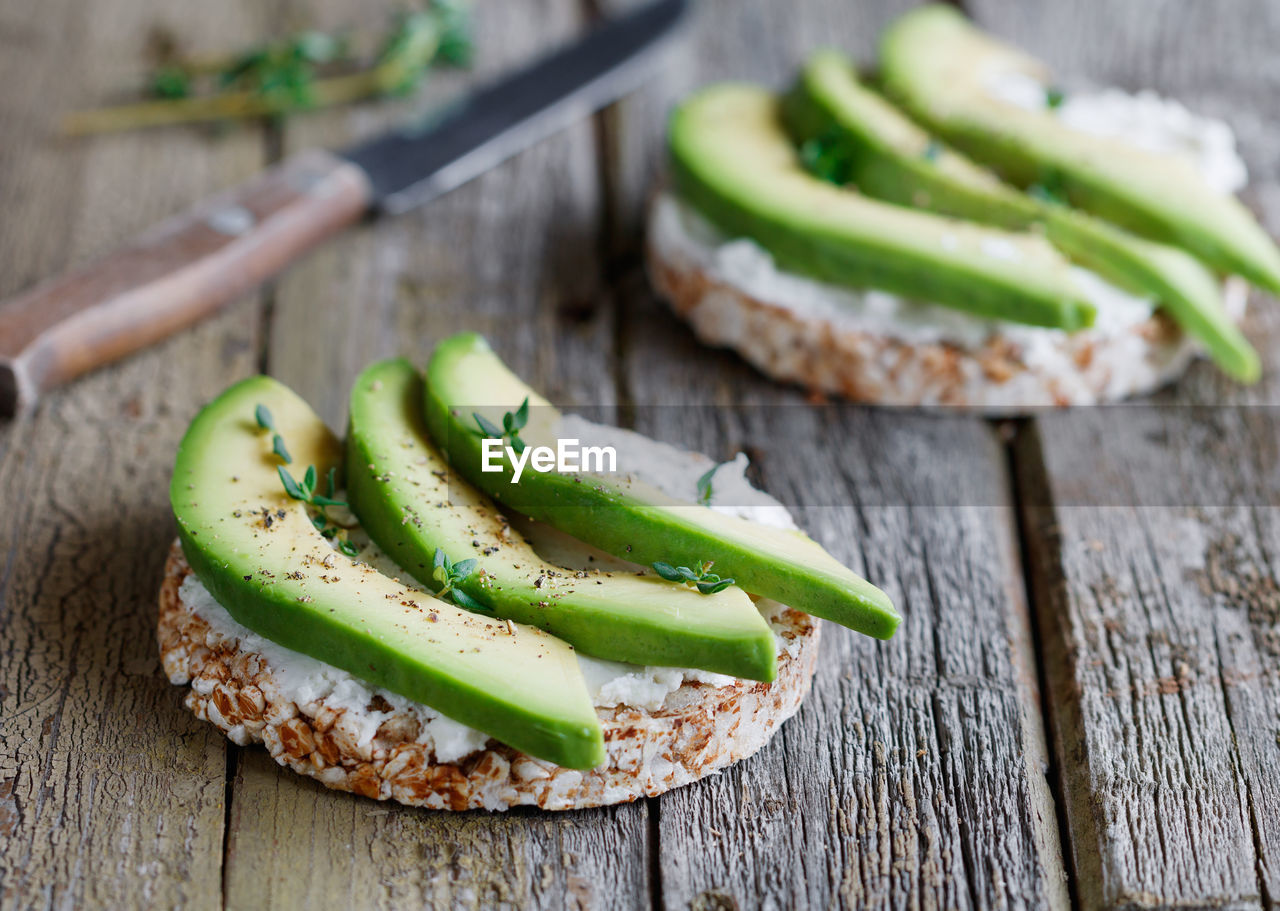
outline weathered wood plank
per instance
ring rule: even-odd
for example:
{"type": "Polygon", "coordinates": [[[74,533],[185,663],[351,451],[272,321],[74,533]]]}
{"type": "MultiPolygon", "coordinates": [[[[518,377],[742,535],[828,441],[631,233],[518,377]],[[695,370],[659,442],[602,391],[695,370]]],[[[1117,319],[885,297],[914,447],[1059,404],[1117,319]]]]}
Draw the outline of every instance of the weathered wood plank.
{"type": "Polygon", "coordinates": [[[449,813],[410,808],[336,794],[305,778],[282,772],[263,750],[244,750],[235,786],[227,862],[229,907],[298,908],[474,908],[479,909],[644,907],[647,901],[643,805],[556,814],[535,811],[449,813]]]}
{"type": "Polygon", "coordinates": [[[824,653],[811,698],[766,751],[715,779],[660,798],[661,899],[665,907],[1066,907],[1067,899],[1055,812],[1045,772],[1045,748],[1003,445],[991,427],[969,418],[915,417],[840,406],[812,407],[800,392],[773,385],[732,355],[706,350],[655,301],[636,268],[641,206],[662,166],[661,131],[669,104],[696,85],[719,78],[746,78],[782,86],[806,51],[822,45],[841,45],[865,57],[881,24],[907,4],[807,3],[802,16],[786,4],[703,2],[683,52],[671,57],[663,78],[612,114],[609,138],[623,307],[624,385],[637,429],[726,458],[741,447],[751,454],[768,489],[798,506],[802,524],[837,555],[887,589],[904,612],[904,626],[890,643],[877,643],[827,623],[824,653]]]}
{"type": "MultiPolygon", "coordinates": [[[[585,123],[558,135],[416,213],[364,227],[321,251],[279,283],[268,352],[268,369],[309,398],[336,427],[345,421],[347,391],[357,371],[377,357],[400,354],[422,362],[437,341],[461,329],[482,331],[505,359],[559,403],[612,406],[615,397],[608,357],[613,332],[597,262],[600,186],[592,128],[585,123]]],[[[325,790],[280,769],[261,751],[244,751],[234,788],[226,877],[229,904],[271,907],[643,907],[648,903],[647,806],[551,815],[531,812],[447,814],[377,803],[325,790]]],[[[492,75],[570,36],[583,21],[573,0],[545,0],[516,7],[493,0],[478,5],[476,71],[435,79],[428,102],[446,99],[476,79],[492,75]]],[[[301,119],[285,133],[285,152],[311,144],[345,142],[406,110],[402,104],[378,111],[301,119]]],[[[315,13],[339,23],[351,15],[349,3],[314,4],[315,13]]]]}
{"type": "MultiPolygon", "coordinates": [[[[1042,417],[1022,434],[1015,452],[1026,513],[1057,754],[1064,769],[1063,784],[1080,899],[1086,907],[1274,907],[1280,900],[1280,651],[1276,638],[1275,457],[1280,428],[1269,408],[1236,409],[1231,404],[1275,402],[1278,387],[1275,357],[1280,330],[1273,299],[1254,294],[1247,329],[1263,354],[1268,376],[1256,390],[1236,390],[1205,363],[1159,400],[1173,407],[1101,409],[1042,417]],[[1210,409],[1177,407],[1188,402],[1210,403],[1210,409]]],[[[1280,228],[1275,119],[1280,76],[1271,65],[1280,12],[1272,3],[1250,2],[1217,9],[1194,4],[1082,4],[1030,10],[1019,4],[977,0],[970,4],[983,24],[1044,56],[1063,74],[1135,89],[1149,87],[1232,122],[1255,180],[1246,197],[1261,208],[1273,233],[1280,228]]]]}
{"type": "Polygon", "coordinates": [[[981,422],[883,415],[835,406],[811,411],[797,403],[749,407],[740,440],[756,455],[765,484],[799,506],[802,524],[837,555],[887,589],[905,615],[898,637],[883,645],[830,625],[813,695],[776,744],[714,783],[670,795],[661,802],[663,895],[671,908],[722,891],[743,906],[1014,907],[1066,905],[1054,812],[1044,777],[1043,750],[1001,444],[981,422]],[[795,440],[847,440],[833,447],[797,446],[795,440]],[[949,454],[945,464],[930,457],[941,450],[949,454]]]}
{"type": "MultiPolygon", "coordinates": [[[[1178,465],[1175,453],[1153,451],[1141,474],[1164,475],[1171,485],[1156,502],[1186,505],[1133,506],[1088,475],[1104,467],[1088,456],[1084,441],[1102,431],[1110,450],[1136,444],[1111,421],[1093,426],[1053,419],[1026,433],[1018,460],[1027,467],[1043,456],[1047,475],[1036,478],[1022,468],[1049,688],[1081,898],[1088,907],[1209,905],[1251,907],[1276,895],[1276,833],[1280,824],[1280,745],[1274,740],[1280,727],[1280,651],[1276,645],[1273,507],[1221,506],[1199,470],[1178,465]],[[1049,505],[1065,491],[1117,501],[1117,505],[1049,505]]],[[[1125,422],[1151,432],[1160,424],[1171,448],[1188,441],[1180,415],[1129,415],[1125,422]]]]}
{"type": "MultiPolygon", "coordinates": [[[[166,494],[175,445],[195,408],[233,378],[252,371],[258,302],[251,299],[192,332],[50,396],[38,412],[0,427],[0,812],[0,907],[217,908],[221,903],[220,856],[224,817],[224,748],[222,739],[190,716],[160,670],[154,638],[156,588],[173,530],[166,494]]],[[[0,9],[0,136],[0,294],[10,294],[45,274],[79,262],[223,185],[248,177],[262,165],[261,134],[251,129],[217,139],[183,130],[70,143],[55,136],[57,116],[69,108],[104,102],[104,91],[136,81],[147,29],[167,23],[196,49],[211,50],[242,42],[262,26],[249,2],[185,9],[180,21],[162,1],[93,5],[53,0],[38,4],[7,2],[0,9]]]]}

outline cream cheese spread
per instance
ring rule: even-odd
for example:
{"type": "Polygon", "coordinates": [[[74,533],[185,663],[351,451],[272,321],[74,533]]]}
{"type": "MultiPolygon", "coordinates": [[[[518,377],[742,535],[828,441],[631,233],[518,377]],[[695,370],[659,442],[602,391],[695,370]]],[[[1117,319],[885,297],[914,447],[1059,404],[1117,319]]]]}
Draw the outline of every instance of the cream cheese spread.
{"type": "MultiPolygon", "coordinates": [[[[330,708],[343,711],[341,723],[356,726],[347,732],[362,747],[371,743],[381,723],[393,712],[408,712],[420,722],[419,743],[432,746],[437,761],[453,762],[483,747],[489,736],[450,719],[432,709],[364,681],[347,672],[274,643],[239,624],[193,574],[189,574],[179,590],[183,603],[210,626],[209,648],[236,639],[243,651],[261,653],[273,670],[271,700],[305,707],[323,698],[330,708]],[[383,712],[378,705],[390,706],[390,712],[383,712]]],[[[698,480],[714,463],[707,457],[652,440],[640,434],[590,422],[572,415],[563,417],[556,435],[577,438],[588,445],[612,445],[617,449],[619,474],[628,474],[679,499],[695,500],[698,480]]],[[[695,669],[638,666],[579,655],[578,660],[596,707],[628,706],[652,711],[661,708],[668,696],[689,681],[720,688],[732,684],[736,678],[695,669]]],[[[747,457],[741,453],[733,461],[720,466],[714,475],[712,508],[779,527],[796,528],[787,510],[770,496],[752,486],[746,478],[747,457]]],[[[593,568],[639,569],[546,526],[515,521],[544,559],[570,569],[593,568]]],[[[356,528],[350,539],[362,547],[358,558],[387,575],[400,576],[403,571],[356,528]]],[[[760,599],[756,606],[775,630],[779,653],[798,646],[780,636],[774,618],[786,609],[776,602],[760,599]]]]}
{"type": "Polygon", "coordinates": [[[1193,165],[1207,185],[1221,194],[1233,194],[1247,185],[1247,169],[1237,151],[1234,133],[1225,122],[1192,113],[1178,101],[1164,98],[1147,89],[1133,95],[1113,88],[1082,92],[1066,92],[1058,107],[1047,108],[1045,86],[1042,81],[1023,71],[999,65],[984,75],[983,86],[991,97],[1022,109],[1050,113],[1071,130],[1109,138],[1151,153],[1179,158],[1193,165]]]}

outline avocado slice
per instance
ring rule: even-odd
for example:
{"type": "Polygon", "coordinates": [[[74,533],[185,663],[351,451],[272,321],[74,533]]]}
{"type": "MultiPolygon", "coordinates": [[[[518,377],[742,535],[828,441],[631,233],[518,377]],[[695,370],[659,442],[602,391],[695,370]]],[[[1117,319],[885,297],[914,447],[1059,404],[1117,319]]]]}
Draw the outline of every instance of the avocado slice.
{"type": "Polygon", "coordinates": [[[1120,286],[1154,297],[1181,327],[1202,342],[1221,369],[1242,382],[1255,382],[1260,376],[1259,356],[1222,307],[1219,283],[1214,275],[1193,257],[1175,247],[1142,239],[1082,212],[1019,192],[958,152],[942,144],[884,98],[860,82],[851,62],[838,51],[820,51],[810,57],[783,103],[784,119],[797,142],[814,144],[838,161],[841,176],[867,196],[1015,230],[1042,228],[1048,240],[1071,259],[1095,271],[1120,286]]]}
{"type": "Polygon", "coordinates": [[[582,653],[634,664],[691,667],[768,682],[776,677],[776,642],[769,626],[745,592],[735,586],[708,597],[650,574],[570,570],[545,562],[488,498],[459,477],[429,439],[424,423],[422,375],[407,361],[396,359],[374,364],[361,374],[352,390],[347,448],[347,492],[352,507],[371,538],[420,582],[436,590],[441,584],[432,577],[434,556],[439,548],[453,560],[476,558],[476,568],[457,587],[498,616],[536,626],[567,641],[582,653]]]}
{"type": "Polygon", "coordinates": [[[723,84],[704,89],[683,102],[672,115],[669,142],[677,192],[727,235],[751,237],[768,250],[783,268],[839,284],[875,288],[976,313],[984,317],[1073,331],[1091,325],[1095,311],[1071,279],[1066,261],[1039,236],[1011,234],[878,201],[845,191],[806,172],[781,122],[778,100],[766,91],[749,85],[723,84]]]}
{"type": "Polygon", "coordinates": [[[479,334],[462,333],[439,344],[427,367],[424,407],[427,427],[458,473],[516,512],[544,522],[616,556],[645,565],[660,562],[693,568],[710,559],[719,575],[733,578],[743,589],[879,638],[890,638],[901,619],[886,595],[839,563],[818,544],[800,532],[769,527],[671,498],[654,488],[628,478],[538,471],[527,465],[519,483],[513,483],[514,471],[505,458],[500,472],[482,471],[482,437],[475,432],[474,412],[501,426],[503,412],[513,412],[527,399],[530,405],[528,422],[520,434],[526,447],[556,445],[555,429],[560,413],[513,374],[497,357],[479,334]]]}
{"type": "Polygon", "coordinates": [[[424,704],[531,755],[571,768],[592,768],[605,760],[603,735],[572,647],[538,629],[499,624],[407,587],[334,550],[312,523],[306,504],[287,495],[276,470],[282,462],[273,452],[273,433],[260,428],[254,416],[259,405],[268,410],[291,455],[295,478],[314,465],[321,477],[341,465],[341,445],[303,400],[278,382],[259,375],[232,386],[198,413],[179,446],[170,494],[184,553],[195,574],[237,621],[265,637],[424,704]]]}
{"type": "Polygon", "coordinates": [[[917,8],[896,20],[881,38],[881,76],[886,92],[928,127],[1018,186],[1060,186],[1071,204],[1151,239],[1186,248],[1216,269],[1238,274],[1275,293],[1280,293],[1280,251],[1236,198],[1213,191],[1189,163],[1134,148],[1120,141],[1075,130],[1060,122],[1046,102],[1045,110],[1025,110],[990,94],[986,83],[1002,73],[1016,73],[1045,82],[1045,69],[1039,62],[981,32],[951,6],[934,5],[917,8]]]}

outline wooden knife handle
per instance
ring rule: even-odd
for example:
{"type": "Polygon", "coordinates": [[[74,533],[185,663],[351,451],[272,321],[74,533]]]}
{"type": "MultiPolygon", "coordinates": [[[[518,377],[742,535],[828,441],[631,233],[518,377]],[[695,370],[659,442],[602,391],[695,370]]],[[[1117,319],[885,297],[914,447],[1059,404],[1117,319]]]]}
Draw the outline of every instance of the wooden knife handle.
{"type": "Polygon", "coordinates": [[[204,201],[186,213],[152,227],[128,246],[88,266],[47,281],[0,304],[0,413],[12,413],[33,403],[41,392],[91,369],[116,360],[192,324],[251,289],[332,234],[358,220],[368,210],[372,191],[362,169],[324,151],[312,150],[294,156],[243,185],[204,201]]]}

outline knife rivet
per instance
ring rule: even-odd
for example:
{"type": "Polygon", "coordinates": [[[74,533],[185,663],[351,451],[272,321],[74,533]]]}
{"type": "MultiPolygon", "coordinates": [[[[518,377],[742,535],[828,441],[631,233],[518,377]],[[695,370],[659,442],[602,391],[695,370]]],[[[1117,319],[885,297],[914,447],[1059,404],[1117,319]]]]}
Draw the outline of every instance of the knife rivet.
{"type": "Polygon", "coordinates": [[[247,209],[241,206],[228,206],[214,211],[206,217],[206,224],[215,231],[230,236],[237,236],[247,233],[255,226],[255,216],[247,209]]]}

